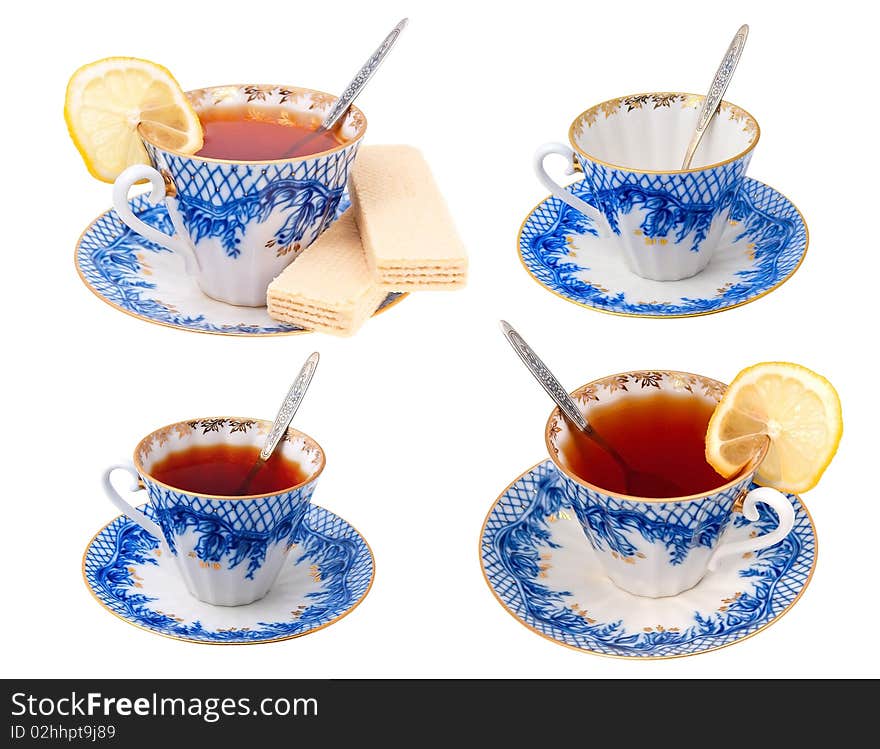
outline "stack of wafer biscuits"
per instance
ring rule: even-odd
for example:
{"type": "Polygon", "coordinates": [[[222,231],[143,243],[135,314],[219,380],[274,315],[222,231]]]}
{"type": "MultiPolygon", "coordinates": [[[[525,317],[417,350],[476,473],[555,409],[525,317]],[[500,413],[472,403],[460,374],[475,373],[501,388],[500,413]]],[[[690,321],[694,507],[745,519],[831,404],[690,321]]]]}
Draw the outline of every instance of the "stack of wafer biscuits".
{"type": "Polygon", "coordinates": [[[277,320],[336,335],[353,335],[390,292],[453,289],[465,285],[467,270],[467,257],[440,192],[423,157],[416,149],[406,146],[375,146],[362,148],[352,171],[349,187],[353,206],[269,285],[267,292],[268,313],[277,320]]]}

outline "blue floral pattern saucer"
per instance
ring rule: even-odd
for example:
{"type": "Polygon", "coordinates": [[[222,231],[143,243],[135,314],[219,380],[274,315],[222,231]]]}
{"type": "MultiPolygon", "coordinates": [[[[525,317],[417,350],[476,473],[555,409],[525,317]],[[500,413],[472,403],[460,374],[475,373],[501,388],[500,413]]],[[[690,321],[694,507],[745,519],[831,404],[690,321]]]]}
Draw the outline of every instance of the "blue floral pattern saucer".
{"type": "MultiPolygon", "coordinates": [[[[198,600],[189,593],[172,560],[163,555],[156,539],[124,516],[119,516],[99,531],[86,548],[82,566],[85,582],[98,602],[113,614],[133,625],[167,637],[199,643],[224,644],[252,644],[291,639],[322,629],[350,613],[367,596],[374,577],[374,559],[367,543],[359,533],[344,520],[319,506],[312,504],[290,551],[287,565],[270,591],[263,599],[244,606],[214,606],[198,600]]],[[[151,507],[146,505],[138,508],[154,520],[155,515],[151,507]]]]}
{"type": "MultiPolygon", "coordinates": [[[[694,587],[678,595],[664,598],[641,598],[619,589],[604,575],[576,517],[558,484],[556,468],[547,460],[519,476],[494,503],[483,526],[480,545],[481,565],[491,590],[504,608],[526,627],[555,642],[583,651],[614,657],[654,659],[679,657],[707,652],[744,640],[774,623],[797,602],[810,581],[816,563],[817,543],[815,529],[806,508],[796,495],[789,495],[796,517],[792,533],[773,547],[725,560],[694,587]]],[[[778,521],[761,505],[761,517],[754,523],[734,521],[726,532],[732,540],[773,529],[778,521]]]]}
{"type": "MultiPolygon", "coordinates": [[[[651,281],[631,273],[614,247],[599,239],[591,219],[554,197],[548,197],[529,213],[519,232],[519,255],[526,269],[535,280],[554,294],[577,304],[613,314],[644,317],[687,317],[714,313],[749,303],[777,288],[795,273],[807,252],[808,231],[801,213],[786,197],[761,182],[747,177],[731,209],[730,220],[714,257],[700,274],[680,281],[651,281]]],[[[569,192],[589,201],[584,182],[567,187],[569,192]]]]}
{"type": "MultiPolygon", "coordinates": [[[[247,336],[286,335],[309,332],[297,326],[281,323],[270,318],[265,307],[244,307],[227,304],[208,297],[201,291],[193,278],[184,273],[184,259],[169,250],[142,237],[124,225],[112,209],[101,215],[88,226],[80,238],[75,251],[75,263],[81,279],[95,295],[112,306],[135,317],[164,326],[205,333],[247,336]]],[[[167,233],[175,232],[170,217],[163,204],[151,205],[146,195],[140,195],[130,201],[134,213],[148,224],[167,233]]],[[[377,314],[405,297],[406,293],[390,293],[379,308],[377,314]]],[[[346,194],[337,208],[337,217],[351,205],[346,194]]]]}

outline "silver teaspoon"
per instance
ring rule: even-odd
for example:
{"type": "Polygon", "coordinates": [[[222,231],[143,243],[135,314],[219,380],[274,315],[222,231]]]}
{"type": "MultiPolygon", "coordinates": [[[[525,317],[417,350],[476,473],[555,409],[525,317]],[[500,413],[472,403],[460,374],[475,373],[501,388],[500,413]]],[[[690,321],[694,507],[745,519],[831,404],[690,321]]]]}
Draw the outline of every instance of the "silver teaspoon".
{"type": "Polygon", "coordinates": [[[716,72],[698,115],[696,128],[688,147],[681,168],[683,170],[689,169],[697,148],[721,102],[738,63],[748,36],[749,28],[745,23],[738,30],[734,36],[716,72]]]}
{"type": "Polygon", "coordinates": [[[237,496],[246,494],[247,488],[260,469],[268,461],[291,422],[306,393],[319,361],[319,352],[314,352],[307,359],[290,388],[281,405],[258,458],[236,491],[237,496]]]}
{"type": "Polygon", "coordinates": [[[408,18],[404,18],[395,26],[367,61],[363,65],[331,108],[317,129],[292,145],[282,157],[287,157],[291,155],[319,134],[331,130],[346,112],[378,69],[408,23],[408,18]]]}
{"type": "Polygon", "coordinates": [[[567,391],[534,351],[508,322],[501,320],[500,325],[504,335],[526,367],[560,409],[566,420],[588,436],[617,463],[622,472],[627,494],[634,494],[642,487],[647,486],[660,487],[671,496],[678,494],[677,486],[654,474],[640,472],[631,467],[616,449],[603,439],[589,423],[567,391]]]}

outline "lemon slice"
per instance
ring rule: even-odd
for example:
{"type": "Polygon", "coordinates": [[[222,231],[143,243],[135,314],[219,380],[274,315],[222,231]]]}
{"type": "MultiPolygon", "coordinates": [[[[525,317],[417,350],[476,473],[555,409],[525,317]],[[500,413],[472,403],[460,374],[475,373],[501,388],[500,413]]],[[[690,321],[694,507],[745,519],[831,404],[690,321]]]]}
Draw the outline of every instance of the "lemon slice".
{"type": "Polygon", "coordinates": [[[729,478],[741,470],[769,439],[769,449],[754,478],[758,483],[791,492],[803,492],[815,486],[836,452],[843,430],[841,406],[838,395],[828,380],[803,366],[782,362],[759,363],[740,372],[729,386],[710,419],[706,437],[706,459],[719,474],[729,478]]]}
{"type": "Polygon", "coordinates": [[[73,75],[68,84],[65,103],[65,117],[70,135],[81,154],[90,173],[101,181],[112,182],[128,165],[150,162],[137,130],[139,125],[150,139],[168,150],[189,154],[197,152],[203,145],[202,129],[197,114],[176,81],[167,69],[150,61],[126,57],[109,57],[81,67],[73,75]]]}

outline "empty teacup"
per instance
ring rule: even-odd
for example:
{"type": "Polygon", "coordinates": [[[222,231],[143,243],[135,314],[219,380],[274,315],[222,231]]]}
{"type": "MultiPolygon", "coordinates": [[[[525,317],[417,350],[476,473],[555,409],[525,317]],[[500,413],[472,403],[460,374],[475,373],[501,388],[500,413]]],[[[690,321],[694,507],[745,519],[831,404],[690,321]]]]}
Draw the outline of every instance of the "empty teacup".
{"type": "Polygon", "coordinates": [[[691,588],[727,557],[752,553],[778,543],[790,533],[795,519],[792,504],[785,495],[770,487],[751,488],[752,479],[768,447],[764,446],[733,479],[724,479],[705,460],[705,438],[708,422],[727,386],[713,379],[688,373],[668,371],[641,371],[618,374],[592,382],[571,393],[596,433],[622,457],[624,465],[640,476],[637,485],[623,474],[622,462],[614,459],[601,442],[570,426],[557,407],[548,419],[544,435],[550,456],[559,471],[558,486],[570,503],[604,571],[617,586],[633,594],[651,597],[673,596],[691,588]],[[775,512],[777,528],[765,534],[738,541],[725,540],[725,532],[732,523],[739,526],[759,519],[760,512],[775,512]]]}
{"type": "Polygon", "coordinates": [[[206,295],[223,302],[245,306],[266,306],[266,287],[300,252],[309,246],[332,221],[347,184],[348,173],[367,125],[362,112],[353,106],[332,134],[313,132],[337,97],[309,89],[281,86],[245,85],[206,88],[186,93],[200,117],[206,140],[201,151],[191,156],[161,147],[163,133],[138,128],[153,166],[134,164],[116,178],[112,202],[120,219],[136,233],[183,256],[185,268],[206,295]],[[170,224],[159,228],[147,224],[132,212],[127,199],[131,186],[145,179],[152,183],[151,202],[165,200],[170,224]]]}
{"type": "Polygon", "coordinates": [[[265,596],[278,576],[307,511],[316,483],[325,463],[323,450],[312,438],[290,427],[275,452],[252,478],[247,496],[234,495],[257,458],[272,424],[258,419],[214,417],[177,422],[149,433],[135,447],[133,464],[114,465],[107,469],[102,480],[107,497],[123,513],[164,544],[162,549],[172,555],[190,593],[206,603],[231,606],[248,604],[265,596]],[[132,489],[144,488],[156,522],[124,500],[110,483],[111,475],[119,469],[128,471],[138,481],[132,489]]]}
{"type": "Polygon", "coordinates": [[[744,109],[723,101],[696,153],[690,169],[680,170],[681,161],[693,133],[704,96],[681,93],[648,93],[617,98],[592,107],[576,117],[569,130],[570,146],[548,142],[536,151],[534,165],[538,178],[553,195],[592,220],[593,233],[610,240],[632,272],[651,280],[678,280],[698,274],[709,263],[722,235],[760,133],[757,121],[744,109]],[[564,190],[545,171],[544,159],[551,154],[560,154],[583,171],[583,182],[564,190]]]}

